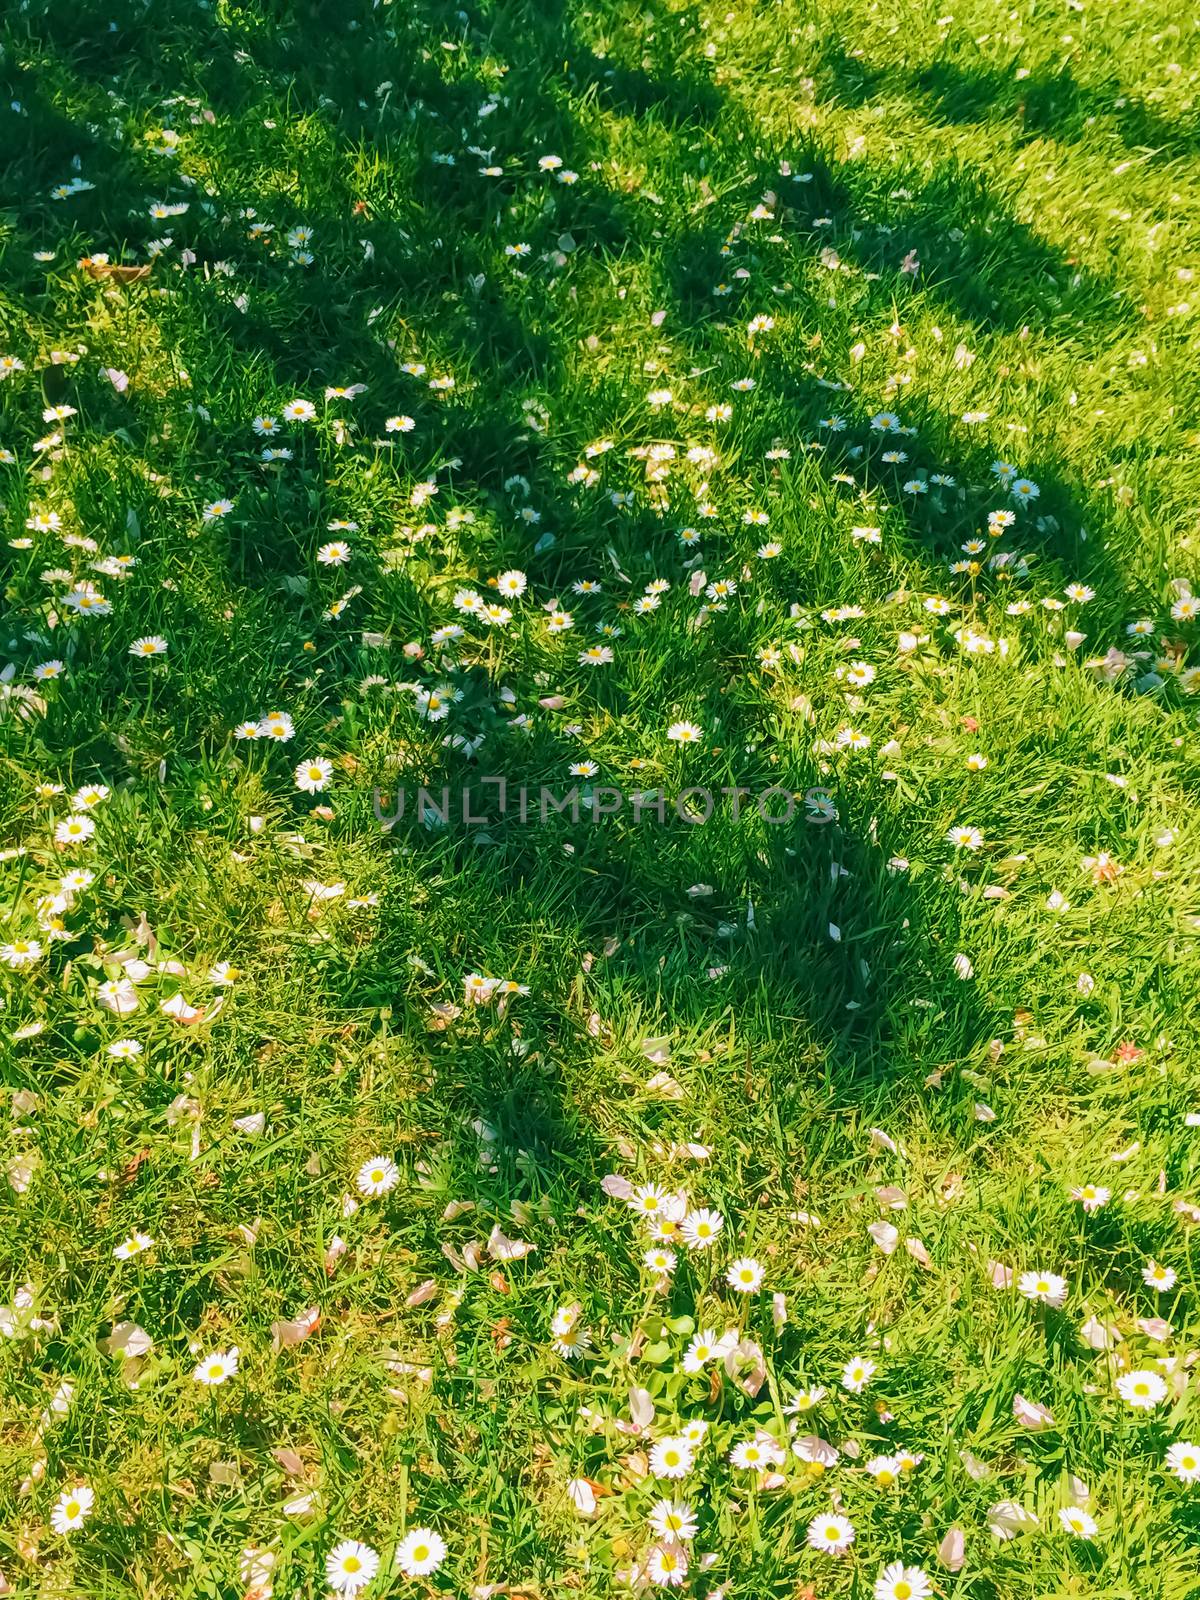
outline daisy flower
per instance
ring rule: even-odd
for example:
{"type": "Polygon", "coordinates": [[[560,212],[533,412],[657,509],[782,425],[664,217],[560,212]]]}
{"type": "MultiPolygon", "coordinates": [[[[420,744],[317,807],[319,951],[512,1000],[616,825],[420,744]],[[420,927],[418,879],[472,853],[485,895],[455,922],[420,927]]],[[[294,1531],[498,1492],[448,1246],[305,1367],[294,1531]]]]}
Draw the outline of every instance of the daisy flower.
{"type": "Polygon", "coordinates": [[[1017,1283],[1018,1291],[1027,1299],[1060,1309],[1067,1297],[1068,1287],[1065,1279],[1058,1274],[1030,1271],[1022,1274],[1017,1283]]]}
{"type": "Polygon", "coordinates": [[[764,1268],[753,1258],[738,1258],[727,1268],[726,1281],[729,1286],[740,1293],[753,1293],[760,1287],[764,1274],[764,1268]]]}
{"type": "Polygon", "coordinates": [[[370,1583],[379,1570],[380,1558],[373,1548],[357,1540],[349,1539],[338,1543],[326,1556],[325,1569],[326,1580],[334,1592],[353,1595],[370,1583]]]}
{"type": "Polygon", "coordinates": [[[328,786],[333,772],[332,762],[326,758],[314,758],[299,764],[295,770],[294,779],[296,787],[302,791],[309,793],[321,792],[328,786]]]}
{"type": "MultiPolygon", "coordinates": [[[[153,1247],[154,1241],[150,1235],[134,1230],[130,1235],[113,1249],[113,1257],[120,1260],[129,1259],[153,1247]]],[[[110,1054],[114,1053],[110,1046],[110,1054]]]]}
{"type": "Polygon", "coordinates": [[[684,1547],[671,1541],[655,1545],[648,1553],[645,1570],[650,1582],[661,1587],[677,1588],[686,1581],[689,1565],[688,1557],[684,1547]]]}
{"type": "Polygon", "coordinates": [[[1177,1272],[1173,1268],[1161,1265],[1151,1259],[1142,1270],[1142,1278],[1147,1287],[1162,1292],[1167,1292],[1174,1287],[1177,1281],[1177,1272]]]}
{"type": "Polygon", "coordinates": [[[877,1369],[874,1361],[864,1357],[855,1357],[845,1364],[841,1379],[842,1386],[850,1393],[861,1393],[869,1384],[877,1369]]]}
{"type": "Polygon", "coordinates": [[[649,1461],[651,1474],[656,1478],[681,1479],[691,1471],[694,1460],[693,1446],[683,1436],[673,1436],[658,1441],[651,1450],[649,1461]]]}
{"type": "Polygon", "coordinates": [[[276,712],[265,716],[258,725],[258,735],[279,742],[288,742],[294,735],[294,725],[290,715],[276,712]]]}
{"type": "Polygon", "coordinates": [[[396,1163],[388,1157],[374,1157],[363,1163],[356,1176],[356,1186],[361,1194],[369,1198],[381,1197],[391,1191],[399,1181],[400,1174],[396,1163]]]}
{"type": "Polygon", "coordinates": [[[214,1351],[202,1357],[194,1369],[192,1375],[194,1381],[206,1386],[221,1386],[237,1372],[239,1355],[237,1347],[231,1347],[226,1351],[214,1351]]]}
{"type": "Polygon", "coordinates": [[[1169,1447],[1165,1456],[1165,1466],[1181,1483],[1190,1484],[1200,1481],[1200,1447],[1188,1441],[1178,1441],[1169,1447]]]}
{"type": "Polygon", "coordinates": [[[66,1535],[81,1528],[93,1509],[95,1496],[91,1487],[82,1483],[73,1489],[62,1491],[51,1511],[51,1526],[57,1534],[66,1535]]]}
{"type": "Polygon", "coordinates": [[[767,1435],[759,1434],[755,1438],[743,1441],[734,1446],[729,1455],[730,1465],[739,1470],[760,1472],[780,1465],[785,1459],[784,1452],[776,1442],[767,1435]]]}
{"type": "Polygon", "coordinates": [[[551,1323],[551,1343],[556,1353],[568,1360],[578,1358],[585,1354],[591,1344],[590,1332],[582,1323],[582,1307],[577,1303],[557,1309],[551,1323]]]}
{"type": "Polygon", "coordinates": [[[853,1525],[845,1516],[833,1513],[814,1517],[806,1527],[806,1542],[809,1547],[820,1552],[836,1555],[844,1553],[854,1541],[856,1535],[853,1525]]]}
{"type": "Polygon", "coordinates": [[[1061,1527],[1067,1532],[1082,1540],[1091,1540],[1097,1532],[1097,1522],[1086,1510],[1076,1506],[1061,1508],[1058,1513],[1058,1520],[1061,1527]]]}
{"type": "Polygon", "coordinates": [[[885,1567],[876,1578],[873,1590],[874,1600],[926,1600],[933,1591],[928,1575],[920,1567],[907,1567],[899,1560],[885,1567]]]}
{"type": "Polygon", "coordinates": [[[694,1374],[703,1370],[704,1366],[718,1354],[716,1333],[711,1329],[704,1329],[694,1337],[684,1355],[681,1365],[685,1373],[694,1374]]]}
{"type": "Polygon", "coordinates": [[[680,1234],[689,1249],[704,1250],[712,1245],[723,1230],[725,1220],[718,1211],[707,1209],[698,1209],[687,1214],[680,1226],[680,1234]]]}
{"type": "Polygon", "coordinates": [[[666,1205],[669,1197],[668,1191],[654,1182],[636,1187],[629,1196],[627,1205],[641,1217],[652,1218],[660,1213],[666,1205]]]}
{"type": "Polygon", "coordinates": [[[897,1481],[900,1470],[900,1464],[897,1457],[889,1455],[872,1457],[866,1464],[866,1470],[878,1486],[888,1488],[897,1481]]]}
{"type": "Polygon", "coordinates": [[[1073,1200],[1080,1203],[1085,1213],[1093,1214],[1107,1204],[1111,1197],[1111,1191],[1106,1187],[1088,1184],[1072,1188],[1070,1195],[1073,1200]]]}
{"type": "Polygon", "coordinates": [[[43,947],[39,941],[30,939],[18,939],[0,946],[0,961],[14,971],[39,961],[43,954],[43,947]]]}
{"type": "Polygon", "coordinates": [[[1116,1381],[1116,1389],[1119,1394],[1133,1410],[1151,1411],[1165,1399],[1168,1392],[1167,1385],[1161,1374],[1147,1369],[1139,1369],[1120,1375],[1116,1381]]]}
{"type": "Polygon", "coordinates": [[[648,1521],[652,1530],[660,1539],[673,1542],[687,1542],[695,1537],[698,1525],[692,1507],[686,1503],[662,1499],[653,1505],[648,1515],[648,1521]]]}
{"type": "Polygon", "coordinates": [[[949,843],[956,848],[965,849],[976,851],[981,847],[984,841],[984,836],[981,830],[971,826],[962,825],[952,827],[946,836],[949,843]]]}
{"type": "Polygon", "coordinates": [[[57,825],[55,832],[55,841],[61,844],[79,843],[90,839],[95,831],[95,821],[88,816],[75,814],[69,816],[57,825]]]}
{"type": "Polygon", "coordinates": [[[677,1257],[672,1250],[661,1247],[652,1247],[645,1252],[643,1259],[647,1269],[658,1274],[667,1275],[674,1271],[677,1263],[677,1257]]]}
{"type": "Polygon", "coordinates": [[[445,1558],[447,1550],[444,1540],[435,1530],[419,1528],[410,1532],[397,1548],[395,1562],[400,1571],[407,1577],[425,1576],[437,1570],[445,1558]]]}

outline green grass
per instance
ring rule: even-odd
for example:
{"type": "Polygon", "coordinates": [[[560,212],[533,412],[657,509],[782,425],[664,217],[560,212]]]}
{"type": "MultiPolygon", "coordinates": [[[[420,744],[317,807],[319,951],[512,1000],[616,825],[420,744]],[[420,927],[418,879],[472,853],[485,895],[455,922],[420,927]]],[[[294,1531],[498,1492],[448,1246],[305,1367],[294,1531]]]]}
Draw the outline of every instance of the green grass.
{"type": "Polygon", "coordinates": [[[741,1600],[868,1596],[890,1562],[920,1568],[943,1597],[1199,1597],[1200,1495],[1168,1470],[1167,1448],[1200,1436],[1195,996],[1200,980],[1200,762],[1195,450],[1200,440],[1200,54],[1189,18],[1164,2],[1004,7],[598,0],[29,3],[0,17],[0,357],[0,494],[5,510],[0,876],[3,1110],[0,1224],[0,1593],[99,1600],[320,1596],[337,1541],[362,1539],[382,1560],[366,1593],[598,1597],[626,1591],[657,1545],[647,1514],[665,1496],[697,1513],[684,1593],[741,1600]],[[788,825],[718,802],[710,820],[497,816],[488,774],[538,789],[780,788],[801,798],[788,825]],[[651,1242],[608,1174],[720,1210],[724,1233],[660,1283],[642,1259],[651,1242]],[[453,605],[513,569],[528,576],[507,626],[487,627],[453,605]],[[684,1481],[655,1479],[650,1452],[692,1418],[709,1428],[684,1481]],[[428,825],[415,793],[470,785],[488,824],[428,825]],[[746,1361],[682,1370],[698,1330],[736,1331],[746,1361]],[[420,1527],[447,1543],[435,1573],[405,1577],[394,1553],[420,1527]],[[1062,1307],[1032,1305],[996,1266],[1063,1277],[1062,1307]],[[805,1530],[836,1509],[856,1530],[846,1555],[810,1549],[805,1530]],[[569,1360],[551,1344],[555,1311],[577,1305],[591,1345],[569,1360]],[[85,786],[104,785],[88,840],[55,841],[85,786]],[[1121,1373],[1153,1368],[1167,1391],[1150,1412],[1120,1397],[1121,1373]],[[760,1434],[782,1449],[772,1476],[733,1467],[729,1452],[760,1434]],[[192,1380],[200,1355],[237,1347],[238,1371],[216,1388],[192,1380]],[[95,1496],[82,1527],[56,1532],[54,1506],[83,1483],[95,1496]],[[396,1187],[364,1199],[355,1175],[374,1156],[396,1162],[396,1187]],[[906,1450],[924,1458],[895,1485],[876,1484],[865,1463],[906,1450]],[[809,1429],[841,1452],[825,1472],[788,1450],[809,1429]],[[764,1268],[758,1292],[739,1296],[723,1276],[740,1256],[764,1268]],[[293,719],[287,742],[234,736],[275,711],[293,719]],[[1005,1501],[1038,1519],[1009,1541],[989,1531],[1005,1501]],[[371,794],[401,784],[406,814],[381,828],[371,794]],[[320,794],[300,791],[293,769],[320,756],[333,768],[320,794]],[[132,974],[136,1010],[114,1015],[101,986],[132,974]],[[529,988],[470,1004],[470,973],[529,988]],[[443,721],[421,716],[419,693],[457,693],[443,721]],[[91,582],[108,607],[80,616],[66,597],[91,582]],[[862,1394],[840,1383],[856,1357],[878,1368],[862,1394]],[[1096,1535],[1074,1538],[1058,1514],[1081,1504],[1096,1535]],[[806,819],[810,790],[830,795],[837,820],[806,819]],[[1091,1183],[1112,1193],[1092,1214],[1071,1193],[1091,1183]],[[1164,1293],[1142,1281],[1148,1261],[1177,1275],[1164,1293]],[[136,1229],[154,1243],[128,1260],[112,1254],[136,1229]],[[1053,1417],[1026,1427],[1018,1395],[1053,1417]],[[112,1353],[136,1324],[143,1353],[112,1353]]]}

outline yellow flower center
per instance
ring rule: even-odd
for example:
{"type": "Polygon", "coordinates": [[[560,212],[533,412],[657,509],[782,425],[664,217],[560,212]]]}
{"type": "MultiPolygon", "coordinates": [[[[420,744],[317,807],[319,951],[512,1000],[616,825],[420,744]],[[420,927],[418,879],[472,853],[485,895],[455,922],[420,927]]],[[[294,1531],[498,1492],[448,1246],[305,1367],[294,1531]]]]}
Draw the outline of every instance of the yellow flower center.
{"type": "Polygon", "coordinates": [[[414,1547],[412,1554],[416,1561],[422,1562],[428,1559],[430,1553],[429,1548],[426,1544],[421,1544],[414,1547]]]}

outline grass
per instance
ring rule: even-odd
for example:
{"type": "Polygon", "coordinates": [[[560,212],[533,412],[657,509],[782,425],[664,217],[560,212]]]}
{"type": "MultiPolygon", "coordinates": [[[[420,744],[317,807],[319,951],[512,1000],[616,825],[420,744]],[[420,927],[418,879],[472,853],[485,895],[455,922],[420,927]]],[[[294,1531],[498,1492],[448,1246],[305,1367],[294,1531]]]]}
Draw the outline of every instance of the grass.
{"type": "Polygon", "coordinates": [[[647,1522],[664,1497],[696,1513],[684,1593],[761,1600],[843,1597],[1196,1597],[1200,1502],[1166,1453],[1198,1436],[1194,993],[1200,982],[1195,470],[1200,382],[1197,34],[1163,0],[1041,7],[666,2],[134,4],[32,0],[0,18],[0,340],[6,628],[0,788],[4,1124],[0,1153],[0,1592],[109,1600],[327,1594],[329,1552],[355,1538],[380,1558],[366,1593],[594,1597],[663,1581],[679,1550],[647,1522]],[[627,1193],[650,1183],[724,1217],[719,1241],[657,1273],[627,1193]],[[495,776],[516,788],[623,792],[616,815],[497,813],[495,776]],[[660,1446],[695,1419],[709,1425],[685,1479],[663,1478],[660,1446]],[[750,790],[698,826],[671,805],[692,786],[750,790]],[[768,825],[752,799],[771,787],[797,797],[791,822],[768,825]],[[446,1542],[433,1572],[407,1575],[418,1529],[446,1542]],[[496,627],[454,607],[468,588],[513,613],[496,627]],[[856,1535],[840,1556],[808,1542],[835,1513],[856,1535]],[[730,1335],[698,1374],[682,1358],[702,1329],[730,1335]],[[763,1269],[756,1292],[736,1293],[724,1274],[745,1257],[763,1269]],[[211,1386],[192,1370],[235,1347],[237,1371],[211,1386]],[[1023,1273],[1061,1276],[1045,1305],[1016,1287],[1023,1273]],[[406,813],[381,827],[372,801],[401,785],[406,813]],[[417,785],[455,797],[444,825],[417,802],[417,785]],[[365,1195],[360,1170],[391,1161],[394,1187],[365,1195]],[[1120,1393],[1147,1370],[1158,1402],[1143,1410],[1120,1393]],[[281,712],[289,738],[235,736],[281,712]],[[293,773],[320,757],[331,766],[313,793],[293,773]],[[628,799],[644,790],[667,796],[663,822],[628,799]],[[747,1442],[766,1454],[764,1472],[729,1460],[747,1442]],[[841,1380],[863,1358],[876,1370],[860,1393],[841,1380]]]}

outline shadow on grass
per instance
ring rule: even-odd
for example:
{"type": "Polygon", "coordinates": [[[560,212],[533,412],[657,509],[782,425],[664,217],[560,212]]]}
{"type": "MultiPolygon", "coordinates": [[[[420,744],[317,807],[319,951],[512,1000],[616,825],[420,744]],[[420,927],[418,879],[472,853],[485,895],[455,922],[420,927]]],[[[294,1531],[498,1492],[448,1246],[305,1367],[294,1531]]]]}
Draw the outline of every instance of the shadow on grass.
{"type": "Polygon", "coordinates": [[[943,58],[917,68],[871,66],[860,57],[835,48],[825,52],[818,76],[820,85],[843,105],[864,106],[888,94],[918,101],[924,114],[945,123],[963,127],[1001,118],[1020,142],[1046,137],[1060,143],[1097,139],[1098,131],[1112,130],[1131,153],[1151,150],[1169,160],[1183,159],[1200,151],[1200,126],[1194,118],[1170,119],[1124,91],[1115,76],[1103,84],[1083,84],[1067,65],[1056,71],[1041,69],[1024,74],[1020,60],[1001,68],[963,64],[943,58]]]}
{"type": "MultiPolygon", "coordinates": [[[[822,1095],[833,1120],[868,1112],[889,1083],[915,1092],[933,1067],[980,1059],[1012,1007],[1006,974],[990,985],[954,976],[961,893],[953,879],[894,871],[876,788],[849,771],[834,787],[838,822],[765,827],[753,819],[497,827],[486,849],[464,828],[399,830],[376,933],[343,952],[298,930],[291,956],[298,1013],[382,1013],[429,1072],[411,1090],[411,1131],[430,1167],[450,1145],[455,1184],[500,1209],[517,1192],[550,1197],[559,1216],[596,1197],[596,1180],[632,1131],[667,1142],[681,1127],[672,1099],[645,1091],[655,1068],[627,1027],[674,1036],[697,1085],[688,1107],[729,1143],[751,1205],[760,1185],[802,1182],[813,1153],[797,1141],[822,1095]],[[412,969],[414,955],[454,984],[475,968],[531,984],[503,1023],[481,1010],[438,1038],[412,969]],[[495,1130],[494,1152],[471,1172],[462,1133],[477,1122],[495,1130]]],[[[486,267],[477,239],[504,227],[516,186],[483,187],[470,170],[421,169],[393,191],[382,178],[366,198],[348,175],[375,124],[353,104],[300,193],[248,168],[239,198],[262,214],[303,213],[334,259],[355,261],[338,280],[296,272],[281,296],[268,270],[242,269],[249,308],[178,285],[162,319],[213,419],[188,437],[180,461],[213,479],[240,449],[259,394],[361,380],[379,401],[414,414],[429,463],[456,458],[455,483],[495,496],[513,471],[534,479],[549,521],[581,530],[526,563],[538,590],[555,591],[608,526],[574,513],[552,448],[522,423],[518,402],[530,386],[556,393],[568,379],[538,287],[490,280],[445,304],[438,349],[472,375],[470,392],[445,406],[406,386],[360,310],[417,300],[428,316],[430,277],[460,291],[486,267]]],[[[402,97],[432,102],[452,146],[478,127],[479,85],[451,91],[420,53],[397,48],[384,60],[345,47],[370,8],[273,5],[200,14],[190,5],[164,8],[180,29],[178,46],[151,54],[128,33],[113,46],[93,10],[62,7],[41,43],[59,56],[63,85],[44,91],[35,72],[19,88],[35,135],[21,159],[21,249],[51,237],[45,194],[80,154],[99,189],[81,199],[76,236],[118,243],[129,222],[126,198],[162,192],[162,160],[60,113],[50,95],[118,82],[124,94],[196,93],[231,118],[260,104],[254,62],[291,73],[289,97],[319,123],[327,89],[375,100],[384,71],[402,97]]],[[[828,246],[908,293],[898,266],[899,229],[924,262],[922,289],[980,331],[1014,331],[1030,318],[1100,331],[1115,313],[1104,286],[1085,278],[1066,292],[1072,264],[1009,214],[983,180],[957,169],[933,175],[895,217],[888,208],[895,172],[812,157],[813,188],[781,213],[778,227],[816,252],[828,246]],[[838,218],[833,238],[810,224],[824,210],[838,218]],[[960,250],[942,255],[945,229],[961,228],[960,250]]],[[[560,94],[564,71],[609,109],[665,127],[747,126],[684,61],[609,64],[573,35],[571,8],[549,6],[528,33],[509,27],[503,6],[486,13],[513,65],[504,85],[515,120],[544,132],[582,172],[605,152],[560,94]]],[[[920,433],[903,468],[886,465],[860,414],[821,462],[827,488],[843,466],[904,514],[913,580],[941,590],[954,541],[978,530],[976,497],[936,521],[902,489],[905,476],[949,468],[963,484],[989,480],[987,455],[960,448],[954,419],[928,399],[910,407],[920,433]]],[[[301,463],[309,475],[265,480],[253,515],[219,547],[232,585],[264,602],[262,645],[223,668],[245,700],[281,681],[286,651],[266,630],[274,584],[302,564],[329,509],[322,498],[337,457],[301,463]]],[[[684,356],[703,366],[711,353],[711,276],[722,234],[684,226],[659,242],[656,217],[595,184],[570,216],[571,233],[601,267],[633,244],[661,253],[684,356]]],[[[145,1303],[157,1334],[182,1338],[220,1304],[219,1239],[197,1240],[153,1282],[145,1303]]],[[[826,780],[802,730],[793,748],[785,727],[719,779],[802,790],[826,780]]],[[[1061,533],[1102,519],[1068,479],[1040,462],[1046,560],[1081,554],[1061,533]]],[[[274,1040],[238,1037],[221,1065],[233,1079],[253,1057],[256,1091],[303,1129],[303,1111],[257,1051],[274,1040]]],[[[147,458],[169,409],[146,396],[127,418],[99,388],[89,402],[107,423],[115,414],[147,458]]],[[[799,438],[831,401],[799,368],[784,375],[789,429],[799,438]]],[[[302,1268],[281,1244],[277,1270],[290,1295],[325,1292],[316,1251],[302,1268]]],[[[178,234],[215,273],[224,238],[209,237],[198,200],[178,234]]],[[[796,552],[791,577],[806,598],[830,580],[817,558],[796,552]]],[[[1118,595],[1125,587],[1097,545],[1082,576],[1118,595]]],[[[242,1444],[266,1447],[266,1421],[252,1410],[229,1422],[242,1444]]],[[[120,674],[91,673],[113,716],[125,714],[120,674]]],[[[338,821],[347,832],[376,827],[362,799],[338,821]]],[[[348,676],[354,652],[336,641],[321,666],[348,676]]],[[[415,584],[404,597],[416,638],[427,619],[415,584]]],[[[130,245],[139,255],[158,225],[139,215],[130,245]]],[[[448,1235],[433,1213],[422,1247],[432,1256],[448,1235]]],[[[762,457],[779,419],[770,415],[749,443],[762,457]]],[[[383,1308],[403,1291],[383,1277],[369,1289],[383,1308]]],[[[287,1170],[301,1203],[323,1188],[287,1170]]],[[[458,13],[451,5],[422,12],[445,22],[451,42],[458,13]]],[[[450,757],[444,782],[464,781],[470,769],[450,757]]],[[[648,516],[627,538],[649,542],[656,524],[648,516]]],[[[295,1016],[284,1043],[295,1045],[307,1022],[295,1016]]],[[[746,661],[750,628],[728,653],[746,661]]],[[[32,305],[51,331],[52,300],[32,305]]],[[[634,706],[616,697],[609,714],[629,717],[634,706]]],[[[28,295],[31,281],[18,265],[14,290],[28,295]]],[[[198,596],[196,629],[211,625],[198,596]]],[[[315,1417],[327,1440],[338,1424],[315,1417]]],[[[168,1105],[177,1084],[154,1089],[168,1105]]]]}
{"type": "MultiPolygon", "coordinates": [[[[245,416],[219,415],[220,383],[242,366],[274,389],[352,380],[412,406],[437,455],[459,459],[459,480],[494,494],[513,470],[538,474],[544,453],[511,404],[524,385],[561,386],[565,375],[536,295],[488,280],[446,309],[447,328],[477,382],[476,399],[440,407],[397,386],[396,362],[354,312],[360,302],[393,306],[427,291],[431,270],[461,289],[484,272],[478,238],[499,230],[516,193],[506,179],[490,190],[468,169],[420,167],[389,217],[387,189],[358,216],[350,165],[378,125],[356,100],[378,105],[385,56],[397,103],[424,103],[457,148],[460,122],[480,127],[478,83],[450,83],[417,51],[355,54],[352,10],[278,5],[268,12],[232,11],[229,26],[180,10],[180,45],[149,55],[133,33],[85,36],[78,18],[40,39],[61,81],[44,93],[39,68],[19,88],[36,134],[21,162],[37,202],[77,154],[94,174],[111,162],[120,184],[149,196],[164,184],[162,159],[82,127],[48,97],[116,81],[124,95],[198,94],[224,116],[246,116],[260,101],[254,65],[287,74],[289,102],[322,123],[333,88],[345,115],[323,134],[323,204],[309,216],[318,237],[352,256],[364,231],[373,247],[337,282],[297,272],[291,293],[262,305],[253,267],[245,276],[250,308],[208,300],[197,342],[185,287],[173,327],[198,386],[215,394],[212,432],[197,442],[196,461],[217,469],[245,435],[245,416]],[[441,247],[411,237],[414,218],[440,236],[441,247]],[[213,347],[226,365],[203,369],[213,347]]],[[[443,930],[444,950],[465,971],[489,949],[488,896],[499,897],[505,926],[516,929],[548,902],[561,907],[565,939],[602,946],[615,937],[614,984],[666,1023],[678,1007],[702,1030],[747,1008],[763,1028],[799,1038],[840,1098],[852,1097],[894,1072],[914,1073],[926,1027],[901,1023],[913,970],[929,972],[934,1018],[952,1010],[964,1054],[980,1048],[997,1029],[999,1004],[951,977],[954,951],[934,946],[927,891],[886,872],[886,846],[870,841],[870,797],[846,785],[840,825],[766,834],[678,827],[511,840],[492,858],[464,841],[454,864],[477,901],[480,922],[443,930]],[[685,881],[715,881],[711,911],[689,896],[685,881]],[[707,965],[730,968],[710,981],[696,976],[707,965]]],[[[908,290],[897,246],[918,251],[922,291],[982,333],[1015,331],[1030,321],[1100,331],[1123,313],[1110,291],[1013,216],[981,175],[960,167],[939,170],[893,208],[896,171],[812,153],[813,183],[781,210],[779,228],[908,290]],[[822,213],[834,216],[833,231],[812,227],[822,213]]],[[[583,170],[605,150],[567,105],[561,84],[572,79],[601,105],[668,129],[722,126],[752,138],[762,136],[664,41],[656,64],[608,63],[576,35],[571,6],[546,6],[536,28],[510,33],[505,6],[485,14],[513,61],[501,88],[514,118],[561,142],[565,158],[583,170]]],[[[989,480],[986,454],[961,451],[952,419],[927,400],[911,408],[921,432],[901,470],[865,455],[862,481],[905,512],[911,556],[929,589],[943,588],[953,540],[978,532],[978,504],[964,500],[961,521],[933,521],[902,493],[906,476],[948,469],[970,484],[989,480]]],[[[602,262],[632,243],[661,249],[676,308],[692,317],[690,354],[703,361],[720,229],[686,230],[655,244],[656,219],[595,184],[570,224],[580,244],[602,262]]],[[[588,1140],[565,1074],[534,1073],[517,1061],[510,1076],[473,1082],[476,1111],[523,1141],[565,1152],[588,1140]]],[[[264,533],[231,534],[227,559],[235,583],[266,588],[295,567],[312,513],[306,486],[274,483],[264,490],[264,533]]],[[[408,913],[387,911],[380,940],[345,972],[347,1004],[383,1004],[396,994],[396,963],[429,936],[408,913]]],[[[1065,557],[1062,530],[1095,525],[1100,513],[1040,462],[1046,557],[1065,557]]],[[[1094,543],[1078,576],[1118,595],[1123,581],[1094,543]]],[[[284,186],[249,173],[241,200],[257,211],[280,205],[284,186]]],[[[795,371],[796,425],[828,407],[828,396],[795,371]]],[[[78,212],[79,228],[107,225],[109,185],[100,185],[78,212]]],[[[554,585],[563,573],[564,547],[528,563],[533,582],[554,585]]],[[[820,782],[816,767],[787,773],[789,788],[820,782]]],[[[197,273],[216,260],[199,227],[197,273]]],[[[861,416],[844,441],[873,448],[861,416]]],[[[930,890],[944,923],[953,889],[930,890]]],[[[430,8],[421,17],[437,16],[461,29],[452,7],[430,8]]],[[[43,226],[33,205],[24,236],[34,240],[43,226]]],[[[473,160],[488,161],[486,127],[473,160]]],[[[831,449],[828,472],[850,463],[831,449]]]]}

